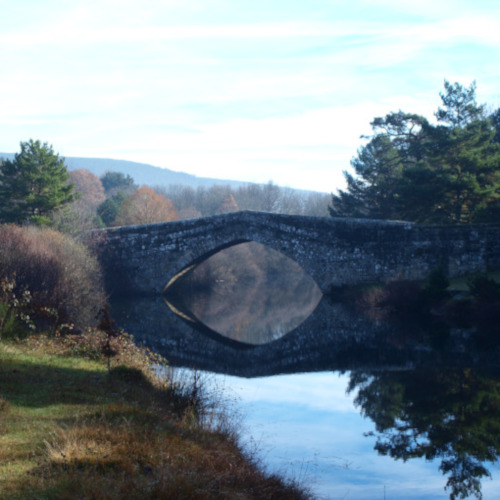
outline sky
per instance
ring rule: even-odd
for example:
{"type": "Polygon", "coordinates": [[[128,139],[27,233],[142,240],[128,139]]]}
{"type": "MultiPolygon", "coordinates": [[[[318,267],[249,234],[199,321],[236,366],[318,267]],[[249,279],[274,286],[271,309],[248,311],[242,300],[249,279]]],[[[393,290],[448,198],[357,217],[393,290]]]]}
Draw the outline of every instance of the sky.
{"type": "Polygon", "coordinates": [[[418,113],[430,118],[439,105],[444,79],[467,86],[476,80],[478,101],[495,109],[500,107],[500,5],[499,0],[371,0],[140,0],[0,0],[0,152],[19,152],[19,143],[31,138],[50,143],[60,155],[132,160],[201,176],[257,182],[271,181],[283,186],[329,192],[344,187],[343,170],[350,170],[350,161],[364,142],[360,135],[370,134],[372,118],[400,110],[418,113]]]}

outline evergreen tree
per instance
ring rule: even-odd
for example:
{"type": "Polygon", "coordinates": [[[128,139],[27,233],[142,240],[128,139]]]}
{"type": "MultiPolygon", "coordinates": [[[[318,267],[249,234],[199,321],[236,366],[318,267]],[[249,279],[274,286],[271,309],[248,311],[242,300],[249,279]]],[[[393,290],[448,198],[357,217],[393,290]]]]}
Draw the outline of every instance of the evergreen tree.
{"type": "Polygon", "coordinates": [[[101,203],[97,209],[97,214],[106,226],[113,226],[117,216],[120,211],[123,203],[130,197],[122,191],[118,191],[118,192],[101,203]]]}
{"type": "Polygon", "coordinates": [[[339,191],[338,195],[333,195],[333,204],[329,209],[331,216],[340,216],[385,219],[401,218],[401,184],[406,168],[412,167],[422,162],[429,125],[424,117],[414,114],[400,112],[392,113],[383,118],[376,118],[371,124],[375,134],[370,141],[359,150],[357,157],[352,160],[351,164],[355,171],[355,175],[344,172],[348,187],[347,191],[339,191]]]}
{"type": "Polygon", "coordinates": [[[374,134],[352,162],[355,176],[346,172],[347,189],[333,196],[329,214],[335,216],[364,217],[387,219],[402,219],[425,223],[466,223],[482,221],[496,221],[500,212],[500,144],[498,140],[498,114],[486,117],[483,106],[475,102],[475,82],[468,88],[445,81],[445,91],[441,93],[442,105],[435,114],[438,121],[436,125],[431,124],[422,116],[400,112],[388,114],[385,118],[377,118],[371,123],[374,134]]]}
{"type": "Polygon", "coordinates": [[[491,122],[492,126],[495,130],[495,136],[493,140],[493,142],[498,143],[500,143],[500,108],[499,108],[494,112],[493,112],[489,118],[491,122]]]}
{"type": "Polygon", "coordinates": [[[121,172],[107,171],[102,175],[100,179],[105,191],[107,197],[113,196],[119,192],[123,192],[130,195],[134,192],[137,187],[134,182],[133,178],[129,174],[125,175],[125,174],[121,172]]]}
{"type": "Polygon", "coordinates": [[[68,183],[69,175],[63,158],[54,152],[52,146],[31,139],[26,142],[21,142],[21,152],[15,155],[14,160],[5,160],[0,165],[0,221],[13,223],[34,222],[40,224],[49,224],[48,216],[51,211],[68,203],[73,200],[73,185],[68,183]]]}
{"type": "Polygon", "coordinates": [[[469,88],[465,88],[456,81],[453,85],[445,79],[444,86],[446,91],[439,93],[444,107],[439,108],[435,115],[439,122],[443,122],[452,128],[461,127],[473,122],[484,118],[484,105],[478,105],[476,102],[476,82],[473,82],[469,88]]]}

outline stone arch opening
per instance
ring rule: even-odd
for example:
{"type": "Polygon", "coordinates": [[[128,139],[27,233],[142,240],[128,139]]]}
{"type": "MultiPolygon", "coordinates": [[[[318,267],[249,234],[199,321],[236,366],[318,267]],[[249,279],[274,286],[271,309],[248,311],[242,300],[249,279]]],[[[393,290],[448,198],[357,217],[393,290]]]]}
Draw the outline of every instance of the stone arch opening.
{"type": "Polygon", "coordinates": [[[296,261],[270,247],[251,240],[218,247],[196,259],[198,264],[192,262],[170,280],[163,293],[163,297],[173,312],[194,325],[204,325],[207,331],[221,335],[230,340],[249,345],[259,345],[274,341],[289,333],[300,325],[315,309],[322,297],[322,293],[315,281],[296,261]]]}
{"type": "Polygon", "coordinates": [[[179,278],[187,273],[206,260],[224,250],[243,243],[247,243],[253,240],[239,238],[222,244],[216,247],[205,252],[198,256],[191,259],[188,264],[183,264],[182,268],[175,275],[170,278],[164,288],[164,292],[179,278]]]}

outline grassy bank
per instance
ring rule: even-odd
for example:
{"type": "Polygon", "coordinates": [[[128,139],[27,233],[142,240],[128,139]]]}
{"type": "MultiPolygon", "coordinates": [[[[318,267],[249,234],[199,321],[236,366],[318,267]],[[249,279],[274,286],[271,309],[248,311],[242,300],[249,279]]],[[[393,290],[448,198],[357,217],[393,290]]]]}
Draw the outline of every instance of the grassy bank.
{"type": "Polygon", "coordinates": [[[308,494],[293,484],[263,472],[255,462],[240,450],[232,426],[209,428],[200,417],[203,410],[190,389],[156,377],[147,354],[137,349],[129,339],[117,340],[111,373],[107,370],[106,361],[92,343],[80,336],[63,338],[37,337],[22,341],[0,342],[0,499],[7,499],[198,499],[309,498],[308,494]]]}

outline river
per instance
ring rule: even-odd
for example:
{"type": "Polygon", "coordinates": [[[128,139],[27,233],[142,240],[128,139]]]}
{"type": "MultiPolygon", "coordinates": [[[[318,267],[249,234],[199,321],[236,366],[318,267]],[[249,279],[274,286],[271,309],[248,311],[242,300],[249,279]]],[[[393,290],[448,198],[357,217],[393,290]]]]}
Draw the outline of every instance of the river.
{"type": "Polygon", "coordinates": [[[489,499],[500,498],[500,469],[496,458],[500,449],[500,373],[497,348],[481,348],[461,331],[443,330],[431,324],[426,331],[412,324],[398,325],[377,319],[323,297],[313,281],[289,262],[281,263],[276,255],[261,257],[259,249],[249,247],[218,257],[207,267],[202,264],[182,278],[162,297],[137,297],[112,301],[112,312],[118,324],[186,373],[204,373],[208,390],[221,391],[232,410],[242,415],[241,425],[243,445],[256,453],[266,468],[294,478],[311,488],[319,499],[447,499],[452,494],[489,499]]]}

